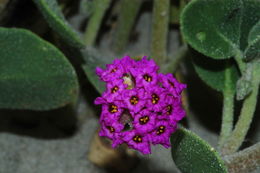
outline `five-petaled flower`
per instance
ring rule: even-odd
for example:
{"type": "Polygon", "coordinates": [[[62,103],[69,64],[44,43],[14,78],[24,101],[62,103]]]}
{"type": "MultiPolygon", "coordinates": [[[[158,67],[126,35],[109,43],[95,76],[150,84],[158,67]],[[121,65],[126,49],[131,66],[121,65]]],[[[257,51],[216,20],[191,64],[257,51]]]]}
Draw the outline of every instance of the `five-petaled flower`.
{"type": "Polygon", "coordinates": [[[104,70],[98,67],[96,69],[96,73],[102,81],[106,82],[106,89],[101,97],[96,98],[95,104],[102,104],[102,112],[100,118],[101,129],[98,135],[106,137],[112,140],[112,147],[116,147],[120,144],[125,143],[131,148],[138,150],[144,154],[150,154],[151,150],[150,145],[160,144],[167,148],[170,147],[170,143],[169,139],[171,134],[176,130],[178,121],[179,121],[185,116],[185,112],[182,106],[181,97],[181,93],[187,86],[178,82],[172,74],[164,74],[158,73],[159,68],[153,60],[149,60],[145,57],[138,61],[133,60],[128,56],[123,57],[125,58],[113,60],[113,64],[106,65],[106,69],[104,70]]]}

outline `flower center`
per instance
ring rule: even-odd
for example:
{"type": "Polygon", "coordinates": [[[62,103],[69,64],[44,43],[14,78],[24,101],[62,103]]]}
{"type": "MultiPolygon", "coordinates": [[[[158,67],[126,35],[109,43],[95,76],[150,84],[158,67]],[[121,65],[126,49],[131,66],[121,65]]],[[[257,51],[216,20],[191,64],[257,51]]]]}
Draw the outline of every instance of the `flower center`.
{"type": "Polygon", "coordinates": [[[152,81],[152,77],[150,75],[146,74],[143,76],[143,77],[145,81],[150,82],[152,81]]]}
{"type": "Polygon", "coordinates": [[[149,117],[148,116],[144,116],[140,118],[139,119],[139,123],[142,125],[146,124],[149,120],[149,117]]]}
{"type": "Polygon", "coordinates": [[[168,80],[168,82],[170,85],[170,86],[174,88],[175,86],[173,82],[172,84],[172,82],[168,80]]]}
{"type": "Polygon", "coordinates": [[[167,110],[166,114],[169,115],[172,113],[172,106],[170,105],[169,104],[166,108],[166,112],[167,110]]]}
{"type": "Polygon", "coordinates": [[[110,113],[114,113],[118,112],[118,107],[116,105],[112,104],[110,104],[109,107],[109,111],[110,113]]]}
{"type": "Polygon", "coordinates": [[[153,104],[157,104],[159,100],[159,99],[158,95],[154,94],[152,94],[152,102],[153,104]]]}
{"type": "Polygon", "coordinates": [[[109,72],[113,73],[117,71],[117,68],[114,68],[109,72]]]}
{"type": "Polygon", "coordinates": [[[130,99],[130,103],[133,105],[136,105],[137,104],[139,100],[138,97],[134,96],[133,95],[130,99]]]}
{"type": "Polygon", "coordinates": [[[165,132],[165,126],[161,125],[162,126],[159,126],[156,132],[157,135],[159,135],[165,132]]]}
{"type": "Polygon", "coordinates": [[[111,93],[114,93],[118,91],[119,90],[118,86],[116,86],[111,89],[111,93]]]}
{"type": "Polygon", "coordinates": [[[107,126],[107,128],[111,133],[115,132],[115,129],[111,126],[107,126]]]}
{"type": "Polygon", "coordinates": [[[135,141],[137,143],[141,143],[142,141],[142,137],[138,135],[137,135],[133,137],[133,141],[135,141]]]}

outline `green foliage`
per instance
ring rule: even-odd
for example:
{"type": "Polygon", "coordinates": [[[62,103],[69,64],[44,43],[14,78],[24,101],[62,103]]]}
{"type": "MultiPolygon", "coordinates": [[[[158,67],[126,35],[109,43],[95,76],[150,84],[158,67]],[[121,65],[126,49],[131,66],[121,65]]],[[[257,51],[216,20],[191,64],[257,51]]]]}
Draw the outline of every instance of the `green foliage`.
{"type": "Polygon", "coordinates": [[[56,0],[33,0],[42,13],[45,18],[52,29],[58,33],[62,39],[72,46],[79,48],[83,48],[84,46],[84,44],[82,40],[80,39],[78,34],[73,29],[69,24],[64,17],[56,0]]]}
{"type": "Polygon", "coordinates": [[[193,64],[195,68],[195,70],[201,79],[208,85],[214,89],[215,89],[222,92],[224,91],[225,83],[226,82],[228,82],[228,84],[235,92],[236,86],[236,81],[237,81],[239,77],[239,73],[237,68],[234,63],[233,64],[231,60],[217,60],[211,59],[198,53],[194,51],[193,53],[192,51],[193,57],[193,64]],[[227,75],[230,75],[230,80],[226,81],[226,73],[230,73],[227,75]]]}
{"type": "Polygon", "coordinates": [[[244,58],[248,61],[256,58],[260,58],[260,20],[251,30],[248,37],[248,45],[245,51],[244,58]]]}
{"type": "Polygon", "coordinates": [[[111,2],[111,0],[95,0],[92,4],[93,11],[89,20],[87,26],[85,33],[85,44],[89,46],[94,45],[94,44],[96,40],[101,23],[106,11],[109,7],[111,2]]]}
{"type": "Polygon", "coordinates": [[[57,108],[65,105],[74,102],[77,97],[78,91],[78,85],[76,73],[69,62],[59,50],[49,43],[43,40],[34,34],[27,30],[21,29],[12,29],[0,28],[0,86],[0,108],[18,109],[47,110],[57,108]]]}
{"type": "Polygon", "coordinates": [[[172,157],[175,163],[182,173],[227,173],[227,171],[225,166],[218,153],[205,141],[190,131],[187,130],[183,128],[179,128],[171,137],[172,151],[172,157]]]}
{"type": "Polygon", "coordinates": [[[210,0],[192,0],[185,8],[181,16],[181,29],[184,37],[191,46],[200,52],[212,58],[218,59],[222,59],[229,58],[238,54],[241,54],[241,51],[243,51],[247,44],[244,40],[248,40],[246,39],[250,30],[255,24],[259,20],[260,14],[260,2],[252,0],[220,0],[216,1],[210,0]]]}
{"type": "Polygon", "coordinates": [[[105,64],[108,64],[112,62],[112,58],[108,58],[108,56],[103,56],[95,50],[90,48],[88,48],[86,49],[81,51],[85,61],[86,61],[86,65],[85,63],[82,67],[88,79],[100,94],[102,94],[105,90],[105,83],[101,81],[95,72],[97,66],[98,67],[105,68],[105,64]]]}

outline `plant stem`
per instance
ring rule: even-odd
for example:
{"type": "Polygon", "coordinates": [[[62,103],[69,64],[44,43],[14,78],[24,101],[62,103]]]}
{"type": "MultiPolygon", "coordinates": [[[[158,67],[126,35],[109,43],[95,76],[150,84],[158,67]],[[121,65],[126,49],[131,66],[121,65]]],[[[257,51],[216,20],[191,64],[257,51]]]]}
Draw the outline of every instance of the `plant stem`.
{"type": "Polygon", "coordinates": [[[95,9],[94,8],[93,13],[90,18],[85,31],[84,38],[85,43],[87,46],[91,46],[94,45],[101,23],[105,13],[109,6],[111,2],[111,0],[95,0],[93,5],[95,9]]]}
{"type": "Polygon", "coordinates": [[[174,73],[176,71],[179,64],[182,59],[185,58],[188,52],[188,47],[185,43],[183,46],[178,49],[178,51],[175,56],[170,56],[172,57],[168,59],[171,61],[165,65],[166,66],[162,68],[162,72],[165,73],[174,73]]]}
{"type": "Polygon", "coordinates": [[[243,62],[243,53],[242,55],[241,51],[237,51],[235,58],[234,58],[237,63],[238,66],[241,73],[245,70],[246,66],[246,64],[247,63],[243,62]]]}
{"type": "Polygon", "coordinates": [[[259,78],[260,70],[260,63],[258,62],[254,62],[253,66],[252,83],[252,92],[245,98],[241,111],[238,122],[236,124],[235,128],[228,139],[228,140],[224,145],[222,149],[222,155],[231,154],[238,150],[238,149],[241,145],[242,144],[247,133],[249,129],[251,122],[252,121],[256,106],[258,93],[260,81],[260,76],[259,78]]]}
{"type": "Polygon", "coordinates": [[[227,156],[223,158],[228,168],[228,172],[231,173],[248,173],[253,171],[257,169],[260,165],[260,143],[258,143],[246,149],[234,154],[227,156]]]}
{"type": "Polygon", "coordinates": [[[124,50],[128,42],[131,31],[135,22],[135,21],[143,0],[121,0],[120,5],[119,17],[118,22],[115,29],[113,44],[113,48],[116,53],[122,53],[124,50]]]}
{"type": "Polygon", "coordinates": [[[225,80],[223,94],[224,99],[223,100],[222,120],[221,130],[219,140],[219,150],[223,145],[226,140],[227,140],[230,135],[232,131],[233,125],[234,104],[234,100],[235,92],[230,85],[232,79],[231,78],[231,73],[232,73],[230,68],[228,68],[228,64],[227,64],[225,72],[225,80]]]}
{"type": "Polygon", "coordinates": [[[167,42],[169,19],[170,4],[170,0],[154,0],[153,11],[152,33],[151,50],[151,54],[153,59],[160,65],[162,65],[166,58],[167,52],[167,42]]]}

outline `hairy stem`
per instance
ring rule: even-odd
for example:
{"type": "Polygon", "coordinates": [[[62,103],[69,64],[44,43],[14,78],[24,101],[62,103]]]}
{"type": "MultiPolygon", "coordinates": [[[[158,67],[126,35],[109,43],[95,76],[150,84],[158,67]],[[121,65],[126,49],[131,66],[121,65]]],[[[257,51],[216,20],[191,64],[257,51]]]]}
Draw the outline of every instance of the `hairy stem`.
{"type": "Polygon", "coordinates": [[[183,46],[178,49],[178,51],[175,56],[171,56],[169,59],[169,63],[166,64],[165,67],[162,68],[162,72],[165,73],[174,73],[176,71],[179,64],[182,59],[185,58],[188,52],[188,47],[185,43],[183,46]]]}
{"type": "Polygon", "coordinates": [[[234,100],[235,92],[230,85],[231,80],[231,73],[232,73],[230,68],[226,68],[225,73],[225,81],[223,95],[224,99],[223,101],[222,120],[221,130],[219,140],[219,150],[223,145],[226,140],[227,140],[230,135],[232,131],[233,125],[234,104],[234,100]]]}
{"type": "Polygon", "coordinates": [[[259,78],[260,70],[260,63],[258,62],[254,62],[253,66],[252,83],[252,92],[245,98],[241,111],[238,121],[235,126],[235,128],[228,139],[228,140],[224,145],[222,149],[222,155],[231,154],[235,152],[236,152],[243,142],[246,135],[249,129],[250,125],[252,121],[256,106],[258,93],[260,81],[260,76],[259,78]]]}
{"type": "Polygon", "coordinates": [[[143,0],[121,0],[120,5],[119,17],[118,22],[115,29],[113,44],[113,48],[116,53],[122,53],[124,50],[128,42],[130,34],[131,34],[131,29],[133,28],[135,21],[143,0]]]}
{"type": "Polygon", "coordinates": [[[151,54],[153,59],[160,65],[162,65],[166,58],[167,52],[167,40],[168,32],[169,18],[170,4],[170,0],[154,0],[153,11],[152,33],[151,50],[151,54]]]}
{"type": "Polygon", "coordinates": [[[239,51],[238,50],[235,57],[235,61],[236,61],[238,66],[241,73],[245,70],[246,66],[246,64],[247,63],[243,62],[242,58],[243,60],[243,54],[239,51]]]}
{"type": "Polygon", "coordinates": [[[84,38],[85,43],[87,46],[91,46],[94,45],[101,23],[105,13],[109,6],[111,2],[111,0],[95,0],[93,3],[94,8],[93,13],[90,18],[85,31],[84,38]]]}
{"type": "Polygon", "coordinates": [[[228,172],[231,173],[248,173],[257,169],[260,165],[260,143],[258,143],[246,149],[234,154],[227,156],[223,158],[228,168],[228,172]]]}

